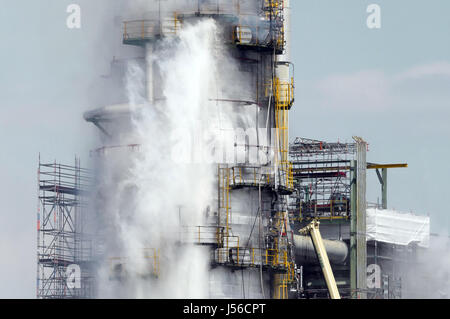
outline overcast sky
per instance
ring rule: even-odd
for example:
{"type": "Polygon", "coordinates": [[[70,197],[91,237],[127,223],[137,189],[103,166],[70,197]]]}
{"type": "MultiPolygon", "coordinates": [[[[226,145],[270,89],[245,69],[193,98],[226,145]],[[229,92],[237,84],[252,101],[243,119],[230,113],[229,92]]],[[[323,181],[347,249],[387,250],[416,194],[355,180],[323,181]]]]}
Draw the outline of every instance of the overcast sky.
{"type": "MultiPolygon", "coordinates": [[[[448,181],[450,176],[448,161],[450,157],[450,17],[450,2],[445,0],[398,0],[394,1],[330,0],[301,1],[292,0],[293,16],[293,60],[295,64],[296,86],[296,104],[291,115],[291,137],[298,136],[334,141],[350,141],[353,135],[362,136],[369,144],[368,161],[386,163],[409,163],[408,169],[391,169],[388,173],[388,207],[404,211],[412,211],[418,214],[430,214],[432,231],[447,234],[449,226],[449,209],[444,203],[449,193],[448,181]],[[381,29],[369,29],[365,21],[369,15],[366,11],[368,5],[374,3],[379,4],[381,9],[381,29]]],[[[381,197],[380,186],[374,171],[368,171],[368,201],[375,202],[381,197]]]]}
{"type": "MultiPolygon", "coordinates": [[[[433,232],[447,233],[449,225],[447,202],[450,167],[447,162],[450,157],[450,2],[446,0],[398,0],[394,1],[332,0],[291,0],[293,11],[293,60],[296,72],[296,104],[291,115],[291,135],[335,141],[350,141],[353,135],[363,136],[370,144],[369,162],[408,162],[410,168],[389,170],[389,206],[396,209],[431,215],[433,232]],[[381,6],[381,29],[368,29],[366,25],[366,7],[373,2],[381,6]]],[[[98,105],[105,97],[104,76],[109,74],[112,57],[133,56],[134,50],[119,51],[121,44],[120,24],[123,0],[18,0],[12,1],[0,0],[0,36],[2,43],[0,54],[0,190],[2,231],[0,235],[0,298],[34,298],[36,286],[36,245],[37,167],[39,151],[44,161],[56,161],[73,164],[76,153],[84,164],[89,163],[89,150],[97,146],[97,130],[82,120],[82,112],[98,105]],[[78,31],[66,28],[66,8],[72,2],[82,7],[82,27],[78,31]]],[[[368,181],[369,201],[376,202],[379,195],[379,186],[374,171],[368,181]]]]}

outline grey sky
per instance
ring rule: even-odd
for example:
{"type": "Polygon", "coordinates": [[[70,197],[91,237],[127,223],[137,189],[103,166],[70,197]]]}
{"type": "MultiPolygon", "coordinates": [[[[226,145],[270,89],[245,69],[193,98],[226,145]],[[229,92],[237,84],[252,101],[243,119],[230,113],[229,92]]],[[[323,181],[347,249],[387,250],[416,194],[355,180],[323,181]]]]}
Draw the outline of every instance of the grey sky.
{"type": "MultiPolygon", "coordinates": [[[[330,140],[350,140],[352,135],[360,135],[370,143],[369,160],[384,162],[409,162],[409,169],[391,170],[389,174],[389,206],[397,209],[431,214],[433,231],[446,232],[449,224],[448,213],[445,205],[450,167],[446,162],[450,155],[450,40],[450,2],[446,0],[398,0],[394,1],[332,0],[291,0],[293,9],[293,59],[296,69],[296,104],[291,115],[291,135],[330,140]],[[370,30],[365,26],[366,8],[369,3],[379,3],[382,10],[382,29],[370,30]]],[[[0,35],[3,44],[0,53],[0,178],[1,219],[3,226],[0,235],[0,298],[35,297],[36,273],[36,253],[37,161],[39,151],[45,161],[73,162],[75,154],[81,155],[82,163],[89,163],[89,149],[96,146],[97,131],[81,119],[83,111],[96,106],[111,94],[105,88],[103,76],[109,74],[112,57],[134,56],[133,49],[120,50],[120,17],[124,0],[18,0],[12,1],[0,0],[0,35]],[[66,29],[66,6],[71,3],[79,3],[82,9],[82,30],[66,29]]],[[[369,180],[369,201],[376,201],[379,190],[374,172],[369,180]]]]}
{"type": "Polygon", "coordinates": [[[99,98],[94,89],[101,76],[109,72],[109,63],[113,56],[109,53],[120,40],[120,33],[116,34],[117,42],[111,42],[114,32],[105,32],[106,26],[113,26],[113,15],[108,7],[110,1],[101,0],[89,1],[77,1],[82,7],[82,30],[69,30],[66,26],[66,7],[73,1],[30,0],[2,1],[0,13],[0,35],[3,44],[0,53],[0,146],[0,176],[2,180],[0,187],[0,198],[3,205],[0,214],[3,224],[3,230],[0,234],[0,298],[19,297],[34,298],[36,281],[37,160],[40,151],[44,161],[56,160],[67,163],[74,163],[75,154],[80,155],[85,166],[89,158],[89,151],[95,144],[96,130],[82,120],[82,112],[91,107],[99,98]]]}
{"type": "MultiPolygon", "coordinates": [[[[419,0],[377,1],[345,0],[340,1],[330,0],[300,1],[292,0],[294,14],[293,31],[293,60],[296,69],[296,104],[291,116],[291,136],[301,136],[329,140],[351,140],[352,135],[363,136],[370,144],[369,161],[390,162],[409,162],[409,169],[389,170],[388,207],[420,214],[431,214],[433,232],[447,233],[449,225],[448,210],[442,202],[448,195],[447,181],[450,176],[450,167],[446,164],[450,154],[450,17],[450,2],[443,0],[423,1],[419,0]],[[381,6],[381,29],[368,29],[366,25],[366,7],[374,2],[381,6]]],[[[376,202],[381,193],[375,172],[370,172],[368,201],[376,202]]]]}

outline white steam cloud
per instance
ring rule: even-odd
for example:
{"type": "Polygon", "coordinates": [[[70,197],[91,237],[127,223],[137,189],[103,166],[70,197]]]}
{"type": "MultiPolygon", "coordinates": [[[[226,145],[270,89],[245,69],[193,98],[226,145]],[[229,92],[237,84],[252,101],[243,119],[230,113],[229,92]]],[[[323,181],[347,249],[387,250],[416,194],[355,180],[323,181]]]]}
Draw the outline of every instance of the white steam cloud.
{"type": "Polygon", "coordinates": [[[117,150],[100,163],[100,178],[97,202],[100,213],[98,222],[101,229],[103,259],[99,271],[99,297],[152,298],[206,298],[210,296],[209,287],[210,249],[183,243],[182,233],[193,238],[197,226],[217,224],[207,218],[213,218],[211,212],[217,205],[217,165],[194,160],[214,152],[210,145],[222,147],[235,141],[222,131],[232,130],[237,126],[254,127],[255,106],[240,110],[238,115],[233,104],[221,104],[216,101],[232,97],[251,99],[241,93],[249,91],[239,70],[222,45],[220,29],[213,19],[203,19],[184,25],[175,38],[165,38],[154,46],[153,54],[147,57],[159,75],[153,80],[158,82],[155,102],[148,102],[146,95],[146,72],[139,63],[130,61],[126,78],[126,89],[132,113],[131,125],[116,137],[116,142],[127,143],[131,141],[139,144],[139,151],[117,150]],[[191,149],[194,161],[176,161],[186,144],[195,144],[191,149]],[[229,92],[230,83],[242,83],[237,91],[229,92]],[[193,140],[185,137],[203,131],[201,138],[193,140]]]}

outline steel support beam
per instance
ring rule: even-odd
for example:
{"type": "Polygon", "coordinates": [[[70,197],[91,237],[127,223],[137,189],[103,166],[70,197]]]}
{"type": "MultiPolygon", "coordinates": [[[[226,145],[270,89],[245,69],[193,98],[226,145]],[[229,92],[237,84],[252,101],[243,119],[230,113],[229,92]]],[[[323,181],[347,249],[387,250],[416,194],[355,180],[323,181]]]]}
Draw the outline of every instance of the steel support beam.
{"type": "Polygon", "coordinates": [[[357,277],[356,272],[357,266],[356,243],[356,192],[357,194],[356,187],[356,161],[352,160],[351,165],[352,168],[350,172],[351,174],[351,197],[350,195],[351,201],[350,200],[351,209],[350,232],[350,284],[352,293],[351,296],[352,298],[356,298],[356,294],[357,286],[357,277]]]}
{"type": "Polygon", "coordinates": [[[367,285],[367,265],[366,226],[366,176],[367,164],[366,160],[367,144],[362,138],[354,137],[357,144],[356,180],[356,189],[357,187],[356,196],[356,248],[357,266],[356,270],[357,280],[357,299],[366,299],[367,297],[366,291],[367,285]]]}
{"type": "Polygon", "coordinates": [[[382,207],[383,209],[387,209],[387,168],[382,168],[382,181],[383,179],[382,188],[382,207]]]}
{"type": "Polygon", "coordinates": [[[407,168],[408,166],[409,165],[405,163],[395,164],[381,164],[367,163],[367,169],[377,169],[394,168],[407,168]]]}
{"type": "Polygon", "coordinates": [[[382,172],[381,174],[379,170],[377,167],[376,171],[379,181],[381,185],[382,201],[382,207],[383,209],[387,209],[387,168],[382,168],[382,172]]]}

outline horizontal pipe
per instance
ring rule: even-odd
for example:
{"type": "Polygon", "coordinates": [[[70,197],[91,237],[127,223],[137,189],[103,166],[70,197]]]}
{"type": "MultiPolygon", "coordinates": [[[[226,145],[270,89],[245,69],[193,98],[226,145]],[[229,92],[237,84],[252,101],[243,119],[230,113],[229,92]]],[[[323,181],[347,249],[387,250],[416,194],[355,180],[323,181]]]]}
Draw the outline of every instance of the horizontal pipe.
{"type": "MultiPolygon", "coordinates": [[[[298,264],[307,262],[312,263],[317,263],[317,258],[312,240],[309,236],[295,235],[294,234],[295,257],[298,264]]],[[[346,243],[342,241],[334,240],[327,240],[323,240],[328,257],[331,263],[336,264],[340,264],[344,263],[347,257],[348,253],[348,247],[346,243]]]]}
{"type": "MultiPolygon", "coordinates": [[[[303,167],[299,168],[295,167],[293,169],[294,173],[303,172],[324,171],[343,171],[352,169],[352,167],[350,166],[325,166],[321,167],[303,167]]],[[[404,163],[396,164],[378,164],[368,163],[367,165],[367,169],[373,169],[394,168],[407,168],[408,164],[404,163]]],[[[313,162],[309,162],[310,165],[320,164],[318,163],[313,162]]]]}

